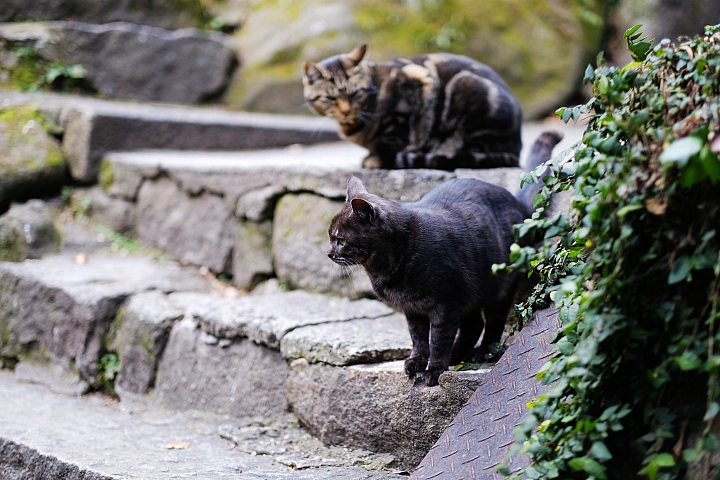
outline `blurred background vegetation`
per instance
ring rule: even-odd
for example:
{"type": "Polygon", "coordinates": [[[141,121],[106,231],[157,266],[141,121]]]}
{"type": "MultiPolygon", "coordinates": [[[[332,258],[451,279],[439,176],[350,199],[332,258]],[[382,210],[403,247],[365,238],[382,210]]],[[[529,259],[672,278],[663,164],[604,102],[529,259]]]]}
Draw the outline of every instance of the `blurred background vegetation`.
{"type": "Polygon", "coordinates": [[[192,27],[223,32],[236,50],[241,63],[233,81],[221,101],[231,107],[258,111],[307,114],[303,103],[299,66],[303,60],[320,60],[331,55],[348,51],[360,43],[368,43],[368,60],[380,61],[403,55],[443,51],[467,55],[489,65],[498,71],[521,101],[528,119],[542,118],[561,106],[576,103],[589,95],[582,87],[583,72],[602,50],[610,63],[621,64],[630,62],[622,37],[623,31],[640,22],[648,38],[662,39],[702,33],[703,25],[720,22],[720,3],[716,0],[506,0],[502,1],[476,0],[123,0],[47,0],[36,2],[5,0],[0,12],[0,21],[73,20],[98,23],[120,20],[172,29],[192,27]]]}

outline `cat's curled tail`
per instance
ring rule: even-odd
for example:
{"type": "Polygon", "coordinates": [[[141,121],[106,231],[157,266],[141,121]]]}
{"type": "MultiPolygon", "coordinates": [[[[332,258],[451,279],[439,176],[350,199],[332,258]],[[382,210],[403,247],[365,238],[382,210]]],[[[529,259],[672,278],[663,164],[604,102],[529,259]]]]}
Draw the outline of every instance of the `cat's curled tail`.
{"type": "MultiPolygon", "coordinates": [[[[532,147],[526,163],[526,171],[531,171],[552,158],[552,152],[554,147],[562,140],[564,135],[560,132],[555,130],[549,130],[542,133],[534,143],[532,147]]],[[[539,175],[540,180],[533,184],[525,183],[516,194],[515,197],[528,207],[532,211],[534,210],[533,206],[533,199],[543,185],[541,178],[547,174],[548,168],[543,173],[539,175]]]]}

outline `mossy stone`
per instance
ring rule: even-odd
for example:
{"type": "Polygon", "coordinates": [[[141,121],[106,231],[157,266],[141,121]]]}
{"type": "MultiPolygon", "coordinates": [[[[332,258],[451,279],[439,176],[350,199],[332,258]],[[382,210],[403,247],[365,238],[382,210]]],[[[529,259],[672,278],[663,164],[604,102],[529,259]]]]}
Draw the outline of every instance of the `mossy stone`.
{"type": "Polygon", "coordinates": [[[28,106],[15,106],[0,109],[0,213],[6,211],[12,201],[23,201],[36,196],[47,196],[58,192],[66,178],[64,155],[57,140],[47,132],[53,128],[36,109],[28,106]]]}
{"type": "Polygon", "coordinates": [[[114,182],[114,173],[112,165],[109,161],[103,160],[100,166],[99,178],[99,182],[104,192],[108,192],[114,182]]]}
{"type": "Polygon", "coordinates": [[[244,60],[243,71],[231,89],[229,101],[250,108],[291,113],[309,113],[303,104],[300,70],[301,61],[308,59],[317,61],[332,55],[349,51],[359,43],[368,43],[369,60],[380,61],[398,56],[441,51],[467,55],[491,66],[505,79],[522,104],[527,118],[535,118],[547,113],[573,95],[579,89],[584,69],[600,48],[606,5],[598,0],[508,0],[504,2],[479,2],[475,0],[448,0],[441,2],[408,2],[377,0],[341,2],[337,0],[297,0],[290,9],[283,0],[262,0],[254,3],[249,18],[236,37],[244,60]],[[278,29],[286,34],[277,36],[278,29]]]}
{"type": "Polygon", "coordinates": [[[28,259],[29,247],[24,234],[22,223],[18,220],[11,217],[4,216],[0,218],[0,261],[7,262],[20,262],[28,259]]]}

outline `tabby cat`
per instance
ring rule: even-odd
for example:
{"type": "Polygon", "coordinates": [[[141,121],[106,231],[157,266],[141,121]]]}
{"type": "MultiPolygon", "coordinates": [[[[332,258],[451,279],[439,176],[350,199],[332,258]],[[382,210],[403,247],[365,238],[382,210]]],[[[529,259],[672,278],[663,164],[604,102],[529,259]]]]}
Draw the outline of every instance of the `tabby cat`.
{"type": "MultiPolygon", "coordinates": [[[[454,179],[432,190],[418,202],[403,204],[368,193],[359,178],[353,177],[348,180],[345,205],[328,227],[331,242],[328,257],[340,266],[362,265],[367,273],[377,296],[395,309],[405,313],[413,345],[411,355],[405,362],[405,372],[431,386],[437,384],[440,374],[461,361],[484,361],[490,345],[499,341],[521,277],[515,274],[499,277],[492,274],[491,264],[508,262],[509,248],[515,241],[512,227],[530,216],[533,209],[503,188],[474,179],[454,179]],[[475,347],[484,327],[484,335],[479,347],[475,347]]],[[[534,144],[529,161],[531,168],[549,159],[554,146],[563,136],[556,132],[544,132],[534,144]]],[[[538,187],[534,185],[520,191],[519,198],[533,198],[538,187]]],[[[521,244],[529,243],[527,239],[521,239],[521,244]]]]}
{"type": "Polygon", "coordinates": [[[522,109],[501,77],[488,66],[467,57],[444,53],[421,55],[379,63],[363,61],[367,45],[360,45],[349,53],[334,56],[317,63],[307,61],[302,64],[304,93],[307,105],[315,114],[330,117],[338,122],[341,136],[370,150],[362,165],[367,168],[432,168],[450,170],[457,168],[481,168],[517,166],[521,146],[522,109]]]}

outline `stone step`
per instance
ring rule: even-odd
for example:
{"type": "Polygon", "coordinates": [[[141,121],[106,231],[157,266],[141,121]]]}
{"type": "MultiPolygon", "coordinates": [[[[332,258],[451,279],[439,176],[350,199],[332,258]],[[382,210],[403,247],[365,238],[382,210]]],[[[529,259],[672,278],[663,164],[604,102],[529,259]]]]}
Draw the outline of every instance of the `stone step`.
{"type": "Polygon", "coordinates": [[[0,370],[0,460],[0,478],[7,480],[33,479],[38,480],[73,479],[96,480],[159,480],[179,478],[281,480],[376,480],[398,478],[394,473],[377,470],[388,463],[390,457],[357,450],[326,447],[300,429],[291,417],[282,422],[261,422],[255,418],[238,419],[195,411],[180,412],[167,409],[153,401],[119,402],[98,394],[75,397],[54,393],[45,386],[18,381],[8,370],[0,370]]]}
{"type": "Polygon", "coordinates": [[[237,56],[231,45],[228,37],[217,32],[208,32],[190,28],[174,31],[126,22],[112,22],[100,24],[84,23],[76,19],[71,21],[0,23],[0,63],[1,83],[6,82],[19,89],[31,89],[38,80],[31,77],[43,75],[42,66],[57,65],[79,68],[82,80],[65,88],[97,94],[103,98],[186,103],[206,102],[221,97],[231,80],[238,64],[237,56]],[[24,56],[19,54],[18,48],[25,48],[24,56]]]}
{"type": "MultiPolygon", "coordinates": [[[[62,221],[63,251],[57,255],[16,263],[0,262],[0,366],[13,369],[18,380],[41,383],[59,393],[74,395],[113,388],[123,404],[149,397],[179,411],[198,410],[235,418],[259,416],[271,422],[283,422],[292,411],[307,430],[329,445],[342,445],[390,455],[385,463],[411,470],[462,406],[486,372],[449,372],[441,376],[440,388],[417,386],[403,374],[400,360],[408,355],[411,345],[404,318],[376,300],[342,298],[304,292],[265,288],[266,294],[223,297],[236,291],[209,281],[195,269],[143,256],[112,254],[109,240],[90,233],[75,221],[62,221]]],[[[231,428],[224,436],[247,449],[250,441],[231,428]]]]}
{"type": "Polygon", "coordinates": [[[148,149],[198,150],[244,150],[333,141],[338,139],[334,122],[321,118],[239,112],[213,107],[195,107],[167,104],[157,104],[111,101],[68,95],[17,92],[0,90],[0,106],[5,108],[20,105],[34,106],[56,125],[62,136],[62,147],[73,178],[82,183],[94,183],[97,179],[102,158],[108,151],[148,149]]]}

